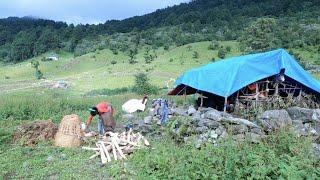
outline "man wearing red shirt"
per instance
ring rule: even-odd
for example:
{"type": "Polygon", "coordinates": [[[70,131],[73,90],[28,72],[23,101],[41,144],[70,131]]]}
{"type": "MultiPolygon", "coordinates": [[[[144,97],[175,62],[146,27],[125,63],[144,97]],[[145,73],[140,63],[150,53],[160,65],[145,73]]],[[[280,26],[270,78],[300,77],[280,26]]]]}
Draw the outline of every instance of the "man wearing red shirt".
{"type": "Polygon", "coordinates": [[[100,135],[104,135],[106,131],[114,131],[116,124],[116,123],[113,116],[114,111],[112,106],[108,103],[106,102],[102,102],[89,109],[90,111],[90,116],[88,117],[86,129],[87,127],[87,131],[90,126],[94,117],[94,116],[99,115],[98,128],[99,133],[100,135]]]}

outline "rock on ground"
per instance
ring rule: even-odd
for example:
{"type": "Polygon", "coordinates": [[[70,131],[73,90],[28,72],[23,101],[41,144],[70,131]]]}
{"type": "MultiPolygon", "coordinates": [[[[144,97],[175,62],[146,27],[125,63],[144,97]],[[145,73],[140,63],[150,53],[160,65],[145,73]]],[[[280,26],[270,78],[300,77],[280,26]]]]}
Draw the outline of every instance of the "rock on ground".
{"type": "Polygon", "coordinates": [[[212,109],[208,111],[203,114],[202,118],[204,118],[218,121],[222,118],[221,114],[222,113],[214,109],[212,109]]]}
{"type": "Polygon", "coordinates": [[[268,110],[270,111],[265,111],[258,119],[259,123],[264,129],[266,131],[272,131],[284,128],[292,125],[292,120],[286,110],[268,110]]]}
{"type": "Polygon", "coordinates": [[[198,111],[194,108],[195,107],[191,105],[191,106],[188,107],[187,114],[190,116],[196,113],[198,111]]]}
{"type": "Polygon", "coordinates": [[[315,121],[320,121],[320,110],[318,109],[315,110],[311,109],[296,107],[291,107],[287,109],[287,111],[289,114],[292,120],[298,120],[303,122],[304,123],[315,121]]]}

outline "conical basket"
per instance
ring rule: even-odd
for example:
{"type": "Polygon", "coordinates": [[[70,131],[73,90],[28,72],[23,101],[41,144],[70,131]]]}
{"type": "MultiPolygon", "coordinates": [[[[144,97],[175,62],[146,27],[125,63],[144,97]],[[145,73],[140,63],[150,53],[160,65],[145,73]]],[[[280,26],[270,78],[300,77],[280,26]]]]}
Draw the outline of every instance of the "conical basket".
{"type": "Polygon", "coordinates": [[[77,147],[81,145],[81,139],[83,135],[83,133],[81,129],[81,122],[78,116],[74,114],[70,115],[66,115],[62,120],[59,126],[58,132],[56,133],[55,140],[55,146],[64,147],[77,147]]]}

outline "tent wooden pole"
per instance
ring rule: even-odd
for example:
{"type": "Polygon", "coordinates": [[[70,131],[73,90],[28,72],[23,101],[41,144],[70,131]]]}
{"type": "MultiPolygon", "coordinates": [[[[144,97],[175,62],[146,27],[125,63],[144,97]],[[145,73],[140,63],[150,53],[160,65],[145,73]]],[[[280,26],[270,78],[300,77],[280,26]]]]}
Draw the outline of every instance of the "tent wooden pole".
{"type": "Polygon", "coordinates": [[[224,108],[224,113],[226,113],[227,107],[227,97],[225,97],[224,108]]]}
{"type": "Polygon", "coordinates": [[[256,83],[256,98],[255,107],[258,107],[259,93],[259,85],[260,84],[256,83]]]}
{"type": "Polygon", "coordinates": [[[184,94],[184,102],[186,105],[186,87],[185,85],[184,94]]]}
{"type": "Polygon", "coordinates": [[[202,109],[203,105],[203,94],[201,92],[201,101],[200,106],[202,109]]]}

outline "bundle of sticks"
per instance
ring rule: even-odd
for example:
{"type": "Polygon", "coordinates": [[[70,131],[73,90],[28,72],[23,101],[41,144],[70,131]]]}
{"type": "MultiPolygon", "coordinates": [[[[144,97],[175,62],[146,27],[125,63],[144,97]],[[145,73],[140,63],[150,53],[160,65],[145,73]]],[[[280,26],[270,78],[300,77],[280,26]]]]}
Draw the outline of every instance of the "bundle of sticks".
{"type": "Polygon", "coordinates": [[[86,150],[95,151],[95,154],[88,159],[92,159],[98,156],[100,156],[102,164],[106,164],[107,162],[111,162],[112,158],[115,160],[124,159],[126,159],[126,155],[131,154],[135,149],[139,149],[150,145],[150,144],[146,138],[139,133],[134,133],[131,128],[128,132],[117,133],[107,132],[104,137],[97,142],[96,141],[96,146],[95,148],[89,147],[82,147],[82,149],[86,150]]]}

